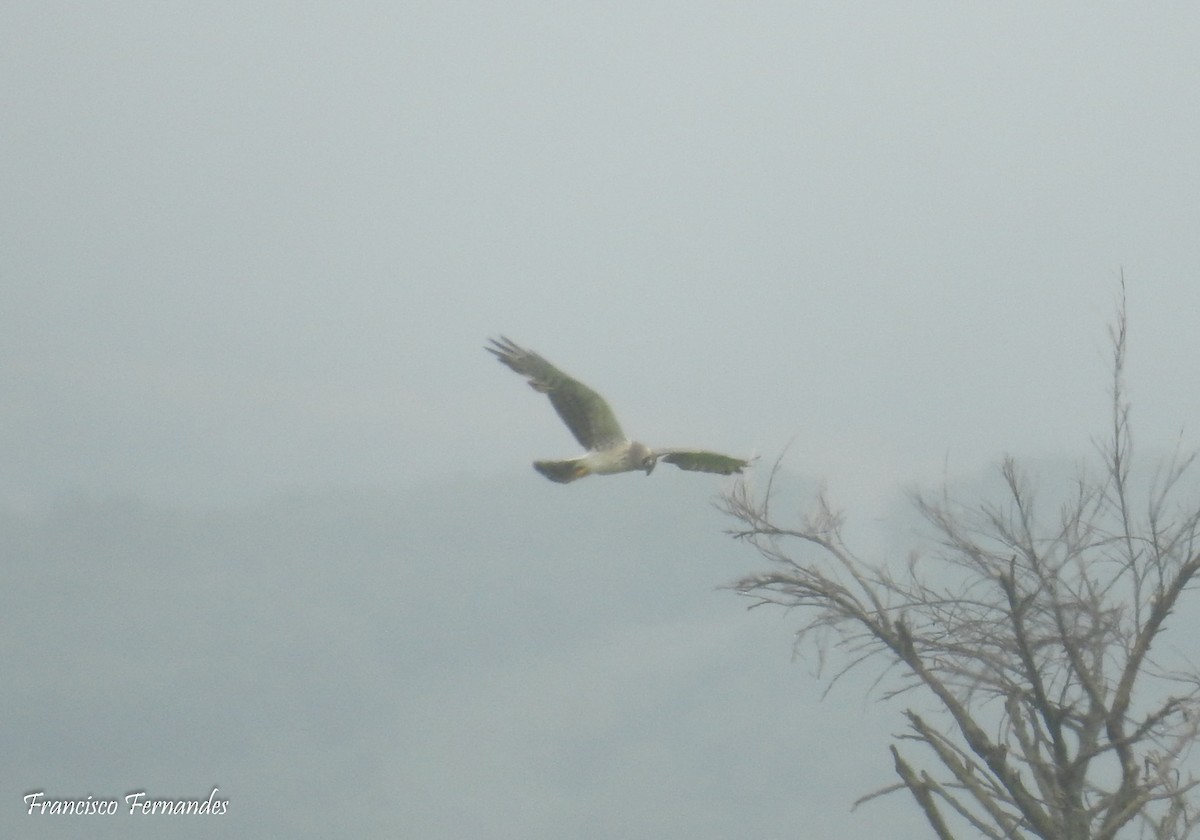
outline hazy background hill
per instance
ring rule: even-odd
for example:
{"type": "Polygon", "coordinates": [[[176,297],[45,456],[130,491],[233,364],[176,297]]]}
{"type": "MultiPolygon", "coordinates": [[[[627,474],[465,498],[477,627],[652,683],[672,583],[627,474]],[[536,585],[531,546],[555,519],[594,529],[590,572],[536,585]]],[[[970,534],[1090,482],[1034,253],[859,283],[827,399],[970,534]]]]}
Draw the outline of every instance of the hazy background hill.
{"type": "MultiPolygon", "coordinates": [[[[743,601],[717,587],[752,567],[750,554],[720,532],[727,522],[709,505],[715,486],[683,474],[623,477],[562,488],[523,472],[490,480],[460,479],[403,493],[355,492],[298,495],[233,509],[172,511],[131,500],[74,500],[37,515],[6,515],[0,532],[8,582],[0,594],[7,719],[0,751],[0,776],[55,795],[117,796],[142,788],[155,795],[203,798],[219,784],[239,835],[458,837],[787,837],[800,825],[834,835],[865,825],[895,837],[912,816],[907,808],[876,806],[850,824],[847,811],[854,796],[889,779],[882,735],[893,724],[851,684],[819,706],[819,686],[802,666],[789,666],[789,623],[781,614],[745,613],[743,601]]],[[[0,830],[17,837],[34,825],[39,836],[77,836],[84,819],[89,836],[212,837],[211,818],[31,818],[10,807],[0,810],[0,830]]]]}

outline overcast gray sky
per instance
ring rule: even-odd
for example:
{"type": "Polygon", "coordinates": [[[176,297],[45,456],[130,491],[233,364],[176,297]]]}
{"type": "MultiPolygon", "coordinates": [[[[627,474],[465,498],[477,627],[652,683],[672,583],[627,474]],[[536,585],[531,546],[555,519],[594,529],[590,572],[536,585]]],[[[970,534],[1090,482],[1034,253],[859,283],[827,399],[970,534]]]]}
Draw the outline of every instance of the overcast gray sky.
{"type": "MultiPolygon", "coordinates": [[[[167,786],[190,797],[220,783],[233,804],[221,833],[317,835],[350,825],[359,836],[810,837],[860,833],[873,817],[846,813],[849,801],[888,774],[812,772],[811,753],[884,754],[864,733],[896,725],[852,692],[824,705],[804,665],[788,665],[788,619],[751,617],[719,585],[752,567],[708,504],[721,480],[669,471],[555,487],[531,472],[528,461],[575,451],[547,404],[479,349],[486,336],[507,333],[607,394],[628,431],[652,444],[695,444],[772,459],[793,439],[786,463],[873,521],[906,485],[977,473],[1005,452],[1037,458],[1086,456],[1104,421],[1108,323],[1123,270],[1129,286],[1131,392],[1138,444],[1150,450],[1197,439],[1200,396],[1190,377],[1200,350],[1200,14],[1192,4],[501,3],[6,3],[0,9],[0,383],[0,498],[17,586],[8,592],[3,654],[23,735],[8,731],[0,825],[14,819],[26,790],[105,793],[167,786]],[[126,738],[90,739],[110,721],[147,739],[123,766],[126,738]],[[586,520],[591,503],[631,526],[618,537],[586,520]],[[332,791],[358,791],[354,821],[335,811],[332,791]]],[[[20,832],[79,830],[20,820],[20,832]]]]}

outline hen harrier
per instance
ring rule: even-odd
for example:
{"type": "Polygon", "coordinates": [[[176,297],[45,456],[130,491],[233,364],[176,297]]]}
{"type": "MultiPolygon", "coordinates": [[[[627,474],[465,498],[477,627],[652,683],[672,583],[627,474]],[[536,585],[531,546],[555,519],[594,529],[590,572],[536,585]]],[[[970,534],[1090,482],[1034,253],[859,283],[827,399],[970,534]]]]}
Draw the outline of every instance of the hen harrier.
{"type": "Polygon", "coordinates": [[[526,377],[534,390],[546,394],[559,415],[578,442],[588,450],[583,456],[566,460],[539,460],[532,463],[535,469],[550,480],[564,484],[594,473],[600,475],[642,470],[649,476],[659,459],[685,470],[724,474],[740,473],[749,461],[708,451],[678,448],[652,449],[625,436],[607,402],[595,391],[556,368],[539,355],[523,348],[503,336],[484,348],[513,371],[526,377]]]}

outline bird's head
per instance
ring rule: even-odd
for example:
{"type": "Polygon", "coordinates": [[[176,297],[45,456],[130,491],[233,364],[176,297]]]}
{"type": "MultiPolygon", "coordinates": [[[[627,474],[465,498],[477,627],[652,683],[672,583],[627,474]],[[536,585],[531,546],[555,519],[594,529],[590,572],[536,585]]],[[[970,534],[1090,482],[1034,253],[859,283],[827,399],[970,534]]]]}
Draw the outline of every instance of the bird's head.
{"type": "Polygon", "coordinates": [[[630,452],[635,468],[644,470],[647,476],[651,474],[657,463],[657,454],[644,445],[636,442],[632,445],[630,452]]]}

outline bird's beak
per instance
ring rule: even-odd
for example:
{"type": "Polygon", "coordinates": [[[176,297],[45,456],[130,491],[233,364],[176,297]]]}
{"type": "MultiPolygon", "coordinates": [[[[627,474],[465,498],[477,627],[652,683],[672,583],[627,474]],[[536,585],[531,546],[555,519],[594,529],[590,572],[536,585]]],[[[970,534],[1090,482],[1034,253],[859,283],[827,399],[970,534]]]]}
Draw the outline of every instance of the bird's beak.
{"type": "Polygon", "coordinates": [[[653,471],[657,463],[657,459],[650,459],[645,469],[646,476],[649,476],[653,471]]]}

